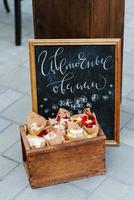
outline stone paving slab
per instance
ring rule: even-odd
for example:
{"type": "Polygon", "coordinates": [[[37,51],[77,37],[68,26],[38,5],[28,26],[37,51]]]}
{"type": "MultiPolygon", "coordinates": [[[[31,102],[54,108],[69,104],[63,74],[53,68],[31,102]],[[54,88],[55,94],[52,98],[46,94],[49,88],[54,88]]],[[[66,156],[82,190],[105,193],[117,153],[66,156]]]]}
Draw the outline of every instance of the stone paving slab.
{"type": "Polygon", "coordinates": [[[125,52],[127,52],[133,55],[134,55],[134,45],[133,47],[134,41],[134,36],[133,38],[134,33],[134,29],[127,27],[126,26],[125,33],[126,35],[124,44],[124,48],[125,52]]]}
{"type": "Polygon", "coordinates": [[[134,22],[133,13],[127,12],[125,18],[125,27],[133,28],[134,26],[134,22]]]}
{"type": "Polygon", "coordinates": [[[134,167],[134,150],[132,146],[124,145],[126,144],[121,144],[120,147],[116,148],[107,148],[106,164],[107,170],[106,176],[116,180],[124,184],[129,185],[134,185],[134,177],[133,173],[134,167]]]}
{"type": "Polygon", "coordinates": [[[9,89],[4,86],[0,85],[0,95],[7,90],[9,89]]]}
{"type": "Polygon", "coordinates": [[[15,89],[16,90],[23,93],[30,94],[30,78],[29,69],[24,68],[20,67],[17,67],[17,68],[13,70],[9,73],[8,72],[5,76],[1,77],[0,82],[1,86],[4,82],[4,86],[15,89]]]}
{"type": "Polygon", "coordinates": [[[1,112],[5,109],[10,105],[17,101],[19,99],[23,96],[22,94],[16,91],[9,89],[7,90],[1,94],[0,95],[0,112],[1,112]]]}
{"type": "Polygon", "coordinates": [[[20,140],[12,146],[10,147],[12,148],[10,148],[6,151],[3,153],[3,155],[10,159],[12,159],[20,163],[22,163],[22,158],[21,145],[20,140]]]}
{"type": "Polygon", "coordinates": [[[5,151],[14,144],[20,139],[19,134],[18,124],[13,124],[6,129],[0,133],[0,151],[1,153],[5,151]]]}
{"type": "Polygon", "coordinates": [[[85,191],[89,193],[87,194],[90,194],[95,191],[97,187],[98,187],[102,184],[104,183],[101,183],[105,180],[106,176],[104,175],[99,175],[99,176],[87,178],[75,181],[72,181],[71,183],[78,188],[81,189],[85,190],[85,191]]]}
{"type": "Polygon", "coordinates": [[[26,174],[24,171],[24,168],[21,166],[17,167],[16,168],[16,169],[11,172],[7,177],[0,182],[0,199],[3,200],[14,200],[16,195],[22,191],[27,185],[28,184],[26,174]]]}
{"type": "Polygon", "coordinates": [[[132,91],[134,87],[132,83],[133,83],[133,76],[128,74],[125,74],[124,72],[123,77],[123,86],[122,93],[123,97],[127,97],[128,94],[132,91]]]}
{"type": "Polygon", "coordinates": [[[2,179],[11,171],[16,167],[17,167],[18,164],[2,156],[0,156],[0,164],[1,162],[0,167],[0,179],[2,179]]]}
{"type": "Polygon", "coordinates": [[[130,146],[134,147],[134,130],[128,129],[129,128],[124,128],[122,131],[122,138],[121,139],[122,143],[123,143],[130,146]]]}
{"type": "Polygon", "coordinates": [[[134,90],[132,90],[132,91],[128,93],[127,99],[134,101],[134,90]]]}
{"type": "MultiPolygon", "coordinates": [[[[0,58],[0,60],[3,60],[1,61],[0,62],[0,78],[7,74],[7,70],[4,69],[8,69],[8,73],[9,73],[17,67],[17,63],[12,63],[12,65],[8,62],[7,61],[6,63],[2,61],[6,58],[0,58]]],[[[6,47],[4,47],[0,44],[0,52],[1,50],[2,49],[6,47]]],[[[3,85],[2,83],[1,85],[3,85]]]]}
{"type": "Polygon", "coordinates": [[[2,132],[2,130],[9,126],[11,123],[11,121],[4,119],[0,117],[0,132],[2,132]]]}
{"type": "Polygon", "coordinates": [[[25,95],[25,96],[18,101],[2,112],[1,111],[0,115],[6,117],[8,119],[15,121],[19,123],[24,123],[22,124],[26,123],[27,115],[31,110],[31,100],[30,96],[25,95]]]}
{"type": "Polygon", "coordinates": [[[133,115],[125,112],[121,111],[120,119],[121,117],[120,122],[121,120],[120,125],[121,130],[125,125],[127,125],[129,121],[133,118],[133,115]]]}
{"type": "Polygon", "coordinates": [[[106,179],[98,188],[88,199],[89,200],[112,200],[110,199],[117,200],[122,200],[125,196],[128,191],[127,187],[125,185],[118,182],[114,180],[110,179],[106,179]]]}
{"type": "Polygon", "coordinates": [[[86,192],[80,189],[78,189],[70,184],[66,183],[67,184],[59,184],[54,186],[38,189],[34,189],[34,190],[29,187],[25,189],[22,193],[23,194],[18,195],[16,199],[14,200],[38,200],[36,199],[42,200],[46,200],[44,199],[51,200],[78,200],[87,199],[87,195],[86,192]]]}
{"type": "Polygon", "coordinates": [[[134,115],[134,101],[127,99],[122,99],[121,110],[123,111],[131,114],[134,115]]]}
{"type": "Polygon", "coordinates": [[[133,187],[129,186],[128,189],[128,191],[122,200],[133,200],[134,198],[134,185],[133,187]]]}
{"type": "Polygon", "coordinates": [[[128,53],[124,53],[123,66],[123,71],[124,73],[132,76],[133,75],[134,77],[134,56],[128,53]]]}
{"type": "Polygon", "coordinates": [[[131,129],[134,129],[134,118],[132,119],[128,122],[126,126],[131,129]]]}

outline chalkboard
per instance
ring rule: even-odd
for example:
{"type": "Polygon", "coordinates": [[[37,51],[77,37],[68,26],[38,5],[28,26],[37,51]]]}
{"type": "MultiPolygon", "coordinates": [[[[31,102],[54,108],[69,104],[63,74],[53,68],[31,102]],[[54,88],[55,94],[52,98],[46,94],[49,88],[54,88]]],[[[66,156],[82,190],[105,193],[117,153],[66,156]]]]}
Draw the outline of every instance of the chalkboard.
{"type": "Polygon", "coordinates": [[[97,118],[107,138],[109,144],[119,144],[119,122],[120,100],[120,39],[106,39],[84,40],[80,39],[70,40],[34,40],[30,41],[31,78],[32,82],[33,111],[37,112],[47,118],[51,117],[51,118],[55,117],[57,112],[60,107],[70,110],[71,114],[81,113],[85,107],[90,107],[92,111],[96,113],[97,118]]]}

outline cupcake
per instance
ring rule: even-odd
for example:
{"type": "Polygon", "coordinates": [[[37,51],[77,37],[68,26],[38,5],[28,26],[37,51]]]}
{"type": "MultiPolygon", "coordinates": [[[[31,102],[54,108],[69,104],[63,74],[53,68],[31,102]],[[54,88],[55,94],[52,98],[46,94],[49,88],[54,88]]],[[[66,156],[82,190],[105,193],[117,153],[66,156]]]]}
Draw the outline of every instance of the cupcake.
{"type": "Polygon", "coordinates": [[[47,143],[48,146],[52,146],[57,145],[64,143],[64,137],[58,134],[57,134],[53,131],[50,132],[46,135],[43,137],[46,139],[47,143]]]}
{"type": "Polygon", "coordinates": [[[71,140],[75,140],[84,139],[88,138],[86,133],[87,132],[82,129],[84,128],[82,128],[75,122],[69,122],[68,125],[67,134],[66,135],[67,139],[71,140]]]}
{"type": "Polygon", "coordinates": [[[81,124],[84,130],[87,132],[88,136],[95,137],[98,135],[99,127],[96,117],[97,116],[93,113],[94,114],[90,113],[90,115],[88,112],[88,115],[83,115],[82,119],[81,124]]]}
{"type": "Polygon", "coordinates": [[[60,119],[65,119],[65,121],[69,119],[70,115],[70,112],[67,110],[63,108],[60,108],[57,114],[56,119],[58,121],[62,120],[60,119]]]}
{"type": "Polygon", "coordinates": [[[28,142],[31,148],[39,148],[47,146],[46,145],[46,139],[41,137],[35,136],[27,135],[28,142]]]}
{"type": "Polygon", "coordinates": [[[60,122],[62,121],[57,121],[56,118],[54,119],[49,118],[49,122],[50,126],[54,132],[55,132],[60,135],[64,136],[66,133],[65,128],[65,124],[63,123],[60,122]]]}
{"type": "Polygon", "coordinates": [[[45,130],[46,125],[47,123],[46,119],[38,114],[37,114],[33,112],[29,113],[27,120],[28,130],[31,135],[36,135],[36,136],[40,135],[43,130],[45,130]]]}
{"type": "Polygon", "coordinates": [[[71,116],[70,115],[70,120],[79,124],[81,123],[82,118],[83,114],[76,114],[71,116]]]}

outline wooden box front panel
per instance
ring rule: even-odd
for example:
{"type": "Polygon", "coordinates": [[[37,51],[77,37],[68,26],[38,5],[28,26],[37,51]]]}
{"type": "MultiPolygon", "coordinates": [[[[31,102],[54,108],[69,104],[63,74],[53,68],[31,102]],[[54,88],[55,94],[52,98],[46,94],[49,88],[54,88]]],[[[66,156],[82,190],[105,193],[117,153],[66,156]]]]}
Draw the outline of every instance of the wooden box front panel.
{"type": "MultiPolygon", "coordinates": [[[[73,180],[84,177],[92,176],[102,174],[105,172],[105,136],[101,132],[99,137],[88,140],[83,140],[65,144],[45,149],[31,149],[25,150],[27,155],[27,160],[25,159],[24,161],[27,172],[30,182],[30,183],[33,188],[38,187],[45,186],[68,181],[73,180]]],[[[25,129],[21,128],[22,148],[25,148],[26,140],[26,136],[22,130],[25,129]]],[[[23,158],[25,158],[24,154],[23,158]]],[[[24,149],[23,152],[24,153],[24,149]]]]}
{"type": "Polygon", "coordinates": [[[35,187],[45,185],[51,185],[57,183],[64,182],[80,178],[82,177],[91,176],[104,173],[104,145],[100,143],[98,143],[98,145],[94,143],[95,144],[91,144],[81,145],[76,147],[72,147],[65,149],[51,152],[43,154],[37,154],[36,156],[30,157],[30,162],[29,166],[31,177],[30,181],[32,186],[35,187]]]}

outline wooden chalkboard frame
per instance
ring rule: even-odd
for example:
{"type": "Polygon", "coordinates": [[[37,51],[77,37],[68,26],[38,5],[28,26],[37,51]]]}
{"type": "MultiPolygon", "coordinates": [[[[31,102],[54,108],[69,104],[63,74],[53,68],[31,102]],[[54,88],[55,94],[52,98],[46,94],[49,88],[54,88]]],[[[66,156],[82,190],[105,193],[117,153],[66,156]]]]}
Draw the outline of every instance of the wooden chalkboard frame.
{"type": "Polygon", "coordinates": [[[57,45],[114,45],[115,47],[115,93],[115,99],[114,118],[114,140],[106,140],[106,144],[112,146],[118,146],[120,143],[120,138],[119,134],[120,130],[120,111],[121,87],[120,88],[121,84],[121,39],[119,38],[108,38],[106,39],[33,39],[29,40],[29,45],[30,63],[30,67],[31,83],[32,103],[32,109],[34,112],[38,112],[38,106],[37,102],[38,102],[37,98],[37,94],[36,75],[35,48],[37,46],[43,46],[48,45],[46,46],[57,45]]]}

